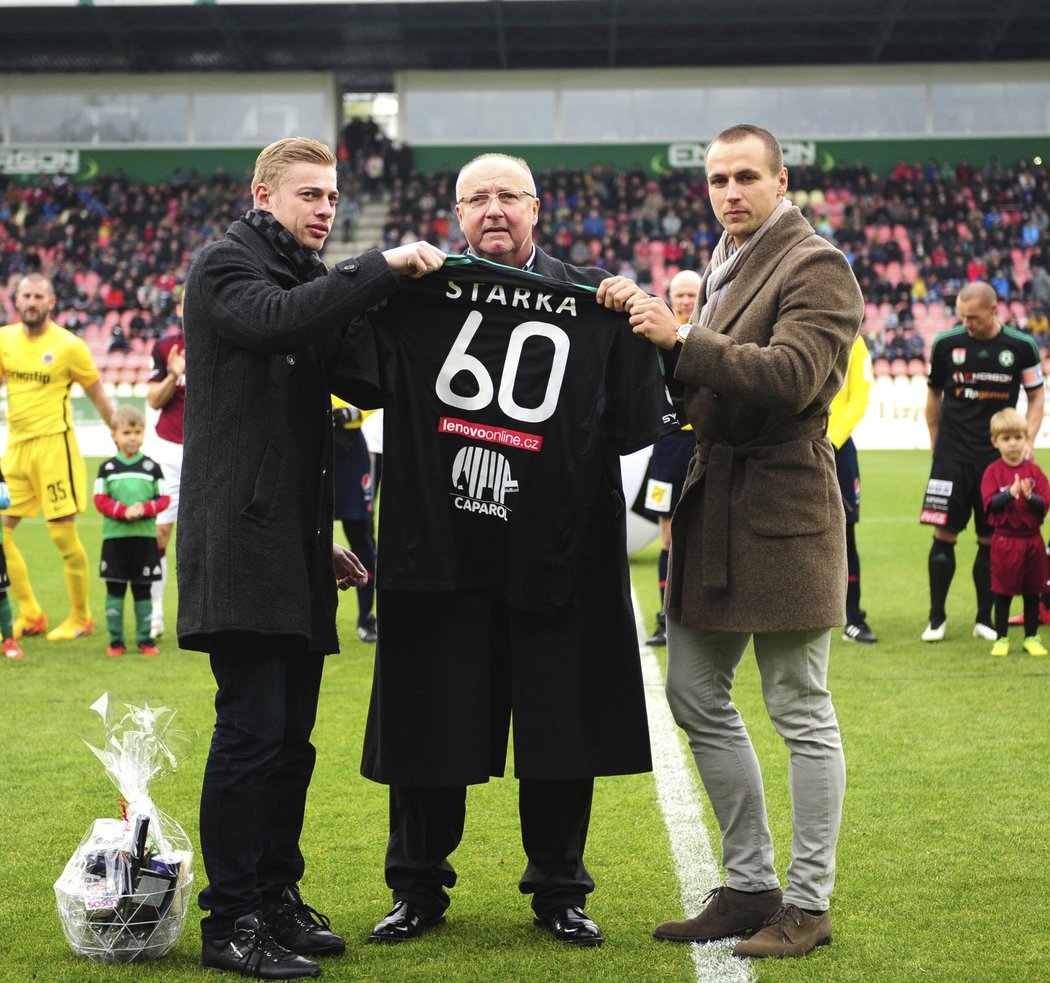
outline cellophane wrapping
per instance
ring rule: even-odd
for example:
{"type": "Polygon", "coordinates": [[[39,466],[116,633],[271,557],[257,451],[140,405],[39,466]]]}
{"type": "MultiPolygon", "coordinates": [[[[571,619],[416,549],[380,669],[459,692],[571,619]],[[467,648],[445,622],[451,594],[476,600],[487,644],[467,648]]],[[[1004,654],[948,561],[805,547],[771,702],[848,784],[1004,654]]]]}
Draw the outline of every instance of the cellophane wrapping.
{"type": "Polygon", "coordinates": [[[124,817],[95,819],[54,884],[58,910],[65,936],[75,954],[93,962],[119,963],[158,958],[166,954],[179,939],[191,895],[193,855],[189,839],[180,825],[154,805],[149,793],[151,782],[177,767],[194,737],[173,725],[176,709],[113,703],[105,693],[91,706],[102,718],[106,740],[101,748],[85,741],[103,765],[126,805],[124,817]]]}

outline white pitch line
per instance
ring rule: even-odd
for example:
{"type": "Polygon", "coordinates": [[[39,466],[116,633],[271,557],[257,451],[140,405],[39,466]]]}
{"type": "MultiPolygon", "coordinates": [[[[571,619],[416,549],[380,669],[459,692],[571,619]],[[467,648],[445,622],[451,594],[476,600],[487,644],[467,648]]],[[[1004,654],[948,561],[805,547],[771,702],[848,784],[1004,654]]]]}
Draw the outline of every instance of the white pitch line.
{"type": "MultiPolygon", "coordinates": [[[[645,643],[645,631],[636,594],[632,586],[632,597],[638,634],[652,750],[654,776],[659,802],[668,831],[679,882],[683,909],[688,917],[701,909],[704,896],[714,887],[722,883],[721,871],[716,862],[703,820],[698,783],[693,763],[688,760],[664,694],[664,680],[658,661],[645,643]]],[[[733,957],[730,952],[738,940],[734,938],[708,943],[691,945],[698,983],[754,983],[755,977],[749,961],[733,957]]]]}

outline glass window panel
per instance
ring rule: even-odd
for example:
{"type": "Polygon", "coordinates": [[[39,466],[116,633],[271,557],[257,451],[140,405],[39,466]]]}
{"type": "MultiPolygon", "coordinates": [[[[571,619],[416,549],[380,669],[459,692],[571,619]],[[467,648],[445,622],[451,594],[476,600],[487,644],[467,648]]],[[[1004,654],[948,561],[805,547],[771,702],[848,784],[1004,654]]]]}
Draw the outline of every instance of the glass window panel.
{"type": "Polygon", "coordinates": [[[1020,135],[1044,134],[1050,131],[1050,83],[1020,83],[1005,85],[1005,108],[1003,120],[1003,132],[1020,135]]]}
{"type": "Polygon", "coordinates": [[[189,97],[187,93],[159,94],[131,95],[127,101],[130,120],[130,133],[129,138],[132,142],[151,143],[185,143],[188,139],[189,97]]]}
{"type": "Polygon", "coordinates": [[[783,110],[782,115],[784,132],[803,138],[877,137],[921,134],[925,132],[926,87],[922,85],[880,86],[845,85],[841,86],[785,86],[780,89],[783,110]]]}
{"type": "Polygon", "coordinates": [[[405,94],[401,101],[405,131],[405,140],[411,144],[473,143],[481,140],[478,121],[481,115],[481,92],[412,91],[405,94]]]}
{"type": "Polygon", "coordinates": [[[624,139],[619,135],[627,132],[633,139],[634,133],[628,122],[631,117],[630,108],[634,94],[629,90],[601,89],[566,89],[561,92],[561,139],[573,142],[603,142],[624,139]]]}
{"type": "Polygon", "coordinates": [[[662,88],[639,90],[634,93],[634,137],[641,141],[659,140],[707,140],[712,134],[705,130],[703,124],[709,103],[710,91],[700,88],[662,88]]]}
{"type": "Polygon", "coordinates": [[[767,129],[775,133],[785,132],[782,120],[779,93],[776,89],[753,87],[720,87],[709,92],[708,110],[702,123],[711,137],[730,126],[740,123],[750,123],[767,129]]]}
{"type": "Polygon", "coordinates": [[[555,138],[555,90],[446,91],[420,91],[407,93],[404,98],[405,140],[410,143],[442,144],[551,141],[555,138]]]}
{"type": "Polygon", "coordinates": [[[139,95],[107,94],[36,94],[11,96],[12,140],[18,143],[76,143],[88,145],[142,143],[183,143],[187,140],[188,96],[176,94],[139,95]]]}
{"type": "Polygon", "coordinates": [[[78,97],[67,95],[50,95],[33,94],[29,95],[12,95],[10,100],[12,143],[65,143],[80,142],[82,138],[76,134],[88,132],[81,126],[84,114],[83,101],[78,97]]]}
{"type": "Polygon", "coordinates": [[[323,96],[319,93],[273,93],[212,92],[196,94],[194,116],[197,142],[230,145],[263,145],[291,135],[301,135],[324,139],[326,132],[323,96]]]}
{"type": "Polygon", "coordinates": [[[1004,86],[1000,84],[945,84],[932,86],[932,97],[933,133],[940,135],[956,135],[1004,133],[1004,86]]]}
{"type": "Polygon", "coordinates": [[[556,94],[554,90],[497,90],[482,93],[481,108],[482,141],[521,142],[552,141],[555,137],[555,104],[556,94]]]}

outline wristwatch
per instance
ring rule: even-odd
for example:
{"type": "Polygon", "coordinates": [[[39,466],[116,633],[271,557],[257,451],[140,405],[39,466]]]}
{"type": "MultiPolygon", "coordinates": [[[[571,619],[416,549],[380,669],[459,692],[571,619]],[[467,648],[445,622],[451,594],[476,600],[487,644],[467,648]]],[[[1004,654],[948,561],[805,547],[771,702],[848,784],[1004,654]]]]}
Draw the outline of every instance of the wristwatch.
{"type": "Polygon", "coordinates": [[[684,345],[687,339],[688,335],[679,328],[676,334],[676,343],[684,345]]]}

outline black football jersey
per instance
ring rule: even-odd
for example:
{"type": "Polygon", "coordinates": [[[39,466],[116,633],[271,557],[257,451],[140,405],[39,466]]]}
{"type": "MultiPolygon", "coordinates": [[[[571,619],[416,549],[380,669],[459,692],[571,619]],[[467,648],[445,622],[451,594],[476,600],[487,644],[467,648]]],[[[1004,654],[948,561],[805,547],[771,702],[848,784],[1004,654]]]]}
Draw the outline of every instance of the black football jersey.
{"type": "Polygon", "coordinates": [[[999,454],[990,442],[990,418],[1001,409],[1016,406],[1020,388],[1031,389],[1044,385],[1039,349],[1032,336],[1004,326],[996,337],[983,341],[973,338],[960,326],[939,334],[931,346],[928,385],[944,393],[935,451],[936,457],[994,460],[999,454]]]}
{"type": "Polygon", "coordinates": [[[378,586],[402,590],[479,589],[501,593],[512,606],[540,609],[563,606],[586,558],[588,535],[617,535],[625,521],[618,455],[638,450],[679,426],[668,398],[657,348],[632,333],[628,319],[597,304],[594,288],[555,280],[470,257],[450,257],[440,272],[406,282],[372,316],[384,418],[384,451],[380,509],[378,586]],[[594,516],[609,514],[605,527],[594,516]]]}

